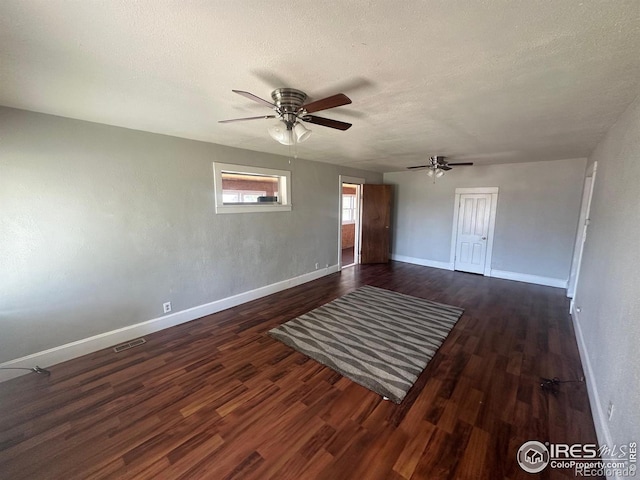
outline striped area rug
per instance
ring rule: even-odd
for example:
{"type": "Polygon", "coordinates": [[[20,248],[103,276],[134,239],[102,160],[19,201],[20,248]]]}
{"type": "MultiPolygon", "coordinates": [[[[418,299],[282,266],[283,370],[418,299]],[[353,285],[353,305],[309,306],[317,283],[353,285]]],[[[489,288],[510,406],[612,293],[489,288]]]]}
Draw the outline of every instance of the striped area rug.
{"type": "Polygon", "coordinates": [[[269,331],[269,335],[325,365],[363,386],[398,403],[402,400],[462,314],[463,309],[370,286],[364,286],[335,300],[269,331]]]}

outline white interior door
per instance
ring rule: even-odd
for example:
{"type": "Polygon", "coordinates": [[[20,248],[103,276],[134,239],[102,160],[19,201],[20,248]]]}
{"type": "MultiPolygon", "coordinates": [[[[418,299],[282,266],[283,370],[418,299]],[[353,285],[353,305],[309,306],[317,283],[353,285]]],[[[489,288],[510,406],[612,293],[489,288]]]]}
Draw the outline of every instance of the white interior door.
{"type": "Polygon", "coordinates": [[[574,254],[570,276],[568,283],[567,296],[573,300],[578,282],[585,241],[586,241],[591,204],[597,167],[597,162],[594,161],[593,170],[585,179],[579,225],[576,237],[576,243],[574,249],[574,254]]]}
{"type": "Polygon", "coordinates": [[[466,272],[484,274],[487,254],[487,248],[491,211],[491,194],[460,194],[460,200],[455,251],[454,269],[466,272]]]}

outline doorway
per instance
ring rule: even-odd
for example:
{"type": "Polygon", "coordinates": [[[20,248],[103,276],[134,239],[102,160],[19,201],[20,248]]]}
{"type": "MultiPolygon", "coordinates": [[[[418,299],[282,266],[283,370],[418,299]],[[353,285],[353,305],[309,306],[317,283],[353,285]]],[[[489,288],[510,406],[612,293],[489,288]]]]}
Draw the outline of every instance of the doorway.
{"type": "Polygon", "coordinates": [[[340,176],[340,222],[338,247],[338,261],[340,269],[353,266],[360,263],[361,221],[361,209],[362,185],[365,181],[364,179],[342,176],[340,176]]]}
{"type": "Polygon", "coordinates": [[[491,272],[491,262],[497,205],[498,187],[478,187],[476,188],[457,188],[455,194],[455,201],[451,253],[451,262],[454,270],[490,276],[491,272]]]}

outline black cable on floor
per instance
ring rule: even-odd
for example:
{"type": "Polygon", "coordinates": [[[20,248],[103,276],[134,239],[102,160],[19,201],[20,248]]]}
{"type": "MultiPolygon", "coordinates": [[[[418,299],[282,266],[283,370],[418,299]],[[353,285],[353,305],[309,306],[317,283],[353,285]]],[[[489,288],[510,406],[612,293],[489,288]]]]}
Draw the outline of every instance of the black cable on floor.
{"type": "Polygon", "coordinates": [[[548,391],[556,395],[559,393],[559,388],[561,384],[566,383],[584,383],[584,376],[580,379],[576,380],[562,380],[556,376],[552,378],[541,378],[542,382],[540,385],[544,391],[548,391]]]}

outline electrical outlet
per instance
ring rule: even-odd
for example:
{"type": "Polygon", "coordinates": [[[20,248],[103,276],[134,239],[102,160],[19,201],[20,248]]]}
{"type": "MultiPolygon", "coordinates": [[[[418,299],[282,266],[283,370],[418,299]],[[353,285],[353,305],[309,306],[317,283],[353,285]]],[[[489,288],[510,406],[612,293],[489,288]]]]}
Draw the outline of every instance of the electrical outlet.
{"type": "Polygon", "coordinates": [[[611,421],[614,411],[614,404],[610,400],[609,402],[607,410],[607,416],[609,421],[611,421]]]}
{"type": "Polygon", "coordinates": [[[168,313],[171,312],[172,309],[171,302],[165,302],[167,303],[163,303],[163,307],[164,313],[168,313]]]}

